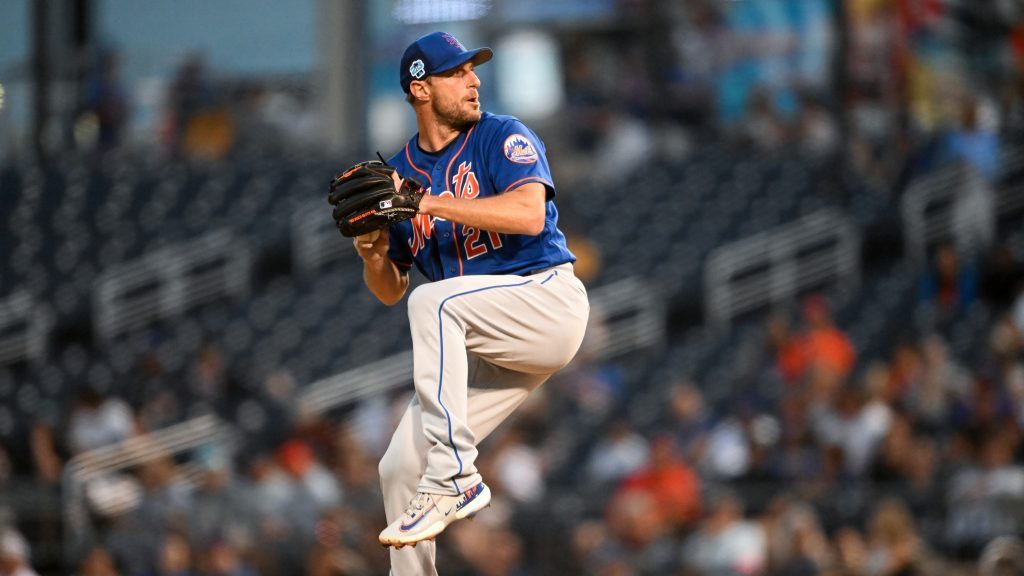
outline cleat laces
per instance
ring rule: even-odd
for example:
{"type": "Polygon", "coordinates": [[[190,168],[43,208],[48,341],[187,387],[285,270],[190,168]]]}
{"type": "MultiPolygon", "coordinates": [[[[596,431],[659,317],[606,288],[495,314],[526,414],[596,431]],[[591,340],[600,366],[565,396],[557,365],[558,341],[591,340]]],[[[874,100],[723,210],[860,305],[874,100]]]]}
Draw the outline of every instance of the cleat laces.
{"type": "Polygon", "coordinates": [[[419,492],[413,499],[405,510],[406,516],[414,517],[418,511],[422,511],[428,502],[429,498],[429,494],[421,492],[419,492]]]}

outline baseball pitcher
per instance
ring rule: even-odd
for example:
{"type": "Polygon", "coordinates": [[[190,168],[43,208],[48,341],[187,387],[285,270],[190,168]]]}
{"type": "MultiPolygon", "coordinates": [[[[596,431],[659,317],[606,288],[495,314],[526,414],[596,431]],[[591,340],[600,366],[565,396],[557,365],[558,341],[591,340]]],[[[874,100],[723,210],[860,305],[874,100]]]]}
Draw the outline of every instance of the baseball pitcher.
{"type": "Polygon", "coordinates": [[[362,260],[365,285],[387,306],[399,302],[409,287],[408,271],[414,266],[430,281],[409,294],[408,312],[413,342],[415,395],[400,422],[379,467],[388,525],[378,536],[390,549],[393,576],[436,575],[434,538],[452,522],[475,514],[487,506],[492,493],[476,468],[477,444],[507,418],[534,390],[573,358],[583,338],[589,312],[586,290],[572,272],[575,259],[557,225],[554,185],[541,139],[516,118],[482,112],[479,96],[480,81],[474,69],[492,58],[491,48],[468,50],[450,34],[435,31],[409,45],[401,60],[400,82],[417,118],[418,133],[388,162],[365,162],[349,169],[332,183],[329,197],[339,229],[352,238],[362,260]]]}

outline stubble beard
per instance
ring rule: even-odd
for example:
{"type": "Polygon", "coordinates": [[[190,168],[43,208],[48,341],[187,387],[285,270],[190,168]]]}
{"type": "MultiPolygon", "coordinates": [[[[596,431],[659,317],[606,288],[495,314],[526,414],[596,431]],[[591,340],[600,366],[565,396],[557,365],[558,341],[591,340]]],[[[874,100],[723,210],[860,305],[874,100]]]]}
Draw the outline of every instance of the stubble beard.
{"type": "Polygon", "coordinates": [[[435,116],[440,123],[454,130],[461,132],[467,130],[475,123],[480,120],[482,113],[481,109],[464,109],[461,105],[461,101],[440,102],[436,100],[431,102],[435,116]]]}

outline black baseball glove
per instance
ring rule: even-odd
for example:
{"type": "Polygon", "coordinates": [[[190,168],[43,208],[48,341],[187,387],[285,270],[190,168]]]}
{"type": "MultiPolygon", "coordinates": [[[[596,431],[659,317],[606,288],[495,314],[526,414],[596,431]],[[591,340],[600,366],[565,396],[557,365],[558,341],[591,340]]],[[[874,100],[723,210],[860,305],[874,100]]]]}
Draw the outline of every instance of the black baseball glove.
{"type": "Polygon", "coordinates": [[[333,217],[343,236],[356,237],[384,228],[391,224],[413,218],[418,212],[418,206],[423,194],[422,184],[411,178],[405,178],[397,192],[392,178],[395,168],[381,161],[367,161],[355,165],[333,180],[330,185],[329,202],[334,206],[333,217]]]}

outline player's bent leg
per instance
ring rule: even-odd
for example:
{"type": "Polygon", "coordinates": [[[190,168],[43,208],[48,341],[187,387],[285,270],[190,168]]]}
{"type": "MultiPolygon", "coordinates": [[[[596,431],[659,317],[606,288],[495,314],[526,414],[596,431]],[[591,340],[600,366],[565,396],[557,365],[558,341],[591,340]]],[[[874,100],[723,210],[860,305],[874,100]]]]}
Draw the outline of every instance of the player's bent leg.
{"type": "Polygon", "coordinates": [[[572,359],[581,343],[589,314],[589,306],[583,286],[574,276],[570,264],[530,276],[473,276],[453,278],[419,286],[409,297],[408,310],[414,345],[414,378],[417,394],[423,409],[424,432],[430,445],[426,469],[420,484],[420,492],[456,495],[478,483],[475,467],[477,439],[467,424],[467,350],[495,365],[514,371],[541,375],[556,372],[572,359]]]}
{"type": "Polygon", "coordinates": [[[518,372],[497,366],[475,355],[470,355],[471,373],[471,386],[469,390],[469,403],[470,409],[469,420],[473,433],[482,442],[523,403],[531,393],[543,384],[551,376],[547,374],[533,374],[518,372]]]}
{"type": "MultiPolygon", "coordinates": [[[[443,495],[420,492],[409,502],[400,518],[395,521],[389,513],[389,520],[393,521],[380,535],[380,541],[385,544],[399,547],[419,544],[432,546],[433,542],[422,542],[434,538],[456,520],[471,516],[488,506],[491,498],[490,488],[478,478],[474,487],[457,496],[443,495]]],[[[481,439],[485,438],[513,412],[527,397],[535,389],[547,379],[547,375],[536,375],[513,372],[490,364],[478,358],[471,358],[472,372],[472,387],[468,389],[469,423],[475,436],[481,439]]],[[[391,555],[395,563],[395,553],[391,555]]]]}
{"type": "Polygon", "coordinates": [[[461,277],[425,284],[415,289],[409,296],[408,311],[413,343],[413,376],[417,396],[423,409],[422,417],[424,434],[429,444],[426,456],[427,464],[418,491],[434,494],[456,496],[480,482],[475,467],[477,441],[468,423],[467,409],[468,369],[466,350],[466,322],[452,313],[451,302],[460,298],[464,292],[489,287],[490,283],[483,277],[461,277]]]}
{"type": "Polygon", "coordinates": [[[530,277],[510,276],[479,276],[461,277],[422,285],[409,296],[408,309],[414,345],[414,381],[421,412],[423,434],[427,442],[426,463],[416,493],[401,514],[380,535],[381,543],[402,546],[433,538],[455,520],[468,516],[489,504],[490,492],[475,469],[477,435],[470,421],[476,408],[486,413],[486,406],[470,406],[468,350],[497,370],[534,376],[527,390],[508,392],[516,400],[481,421],[481,432],[488,433],[512,412],[533,388],[570,361],[581,343],[589,311],[585,290],[568,266],[530,277]]]}
{"type": "Polygon", "coordinates": [[[541,274],[525,277],[529,282],[514,289],[495,291],[486,295],[479,293],[468,294],[463,298],[449,302],[452,314],[463,319],[466,324],[466,345],[468,350],[491,363],[513,371],[537,374],[553,374],[570,362],[578,350],[585,332],[589,315],[589,305],[584,286],[572,273],[571,266],[567,265],[541,274]]]}
{"type": "MultiPolygon", "coordinates": [[[[402,516],[411,499],[416,495],[416,488],[423,470],[428,443],[423,435],[420,415],[421,409],[415,398],[406,410],[393,435],[390,443],[378,466],[387,521],[391,523],[402,516]]],[[[436,550],[433,542],[425,542],[415,547],[392,548],[390,552],[391,572],[392,576],[438,576],[435,567],[436,550]]]]}
{"type": "Polygon", "coordinates": [[[416,399],[413,399],[405,411],[378,466],[386,514],[390,522],[400,516],[411,498],[415,495],[418,482],[426,462],[425,454],[429,445],[422,432],[421,409],[416,399]]]}

